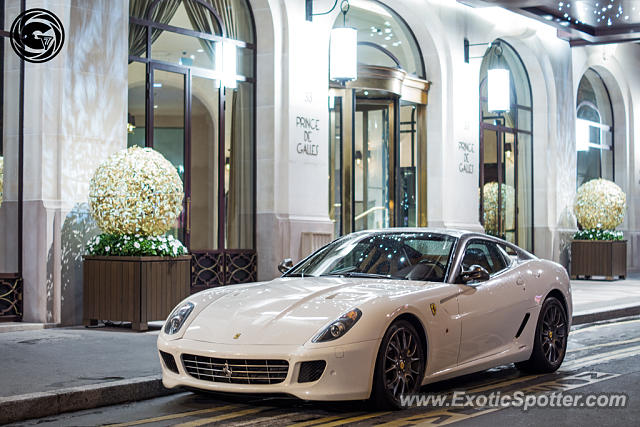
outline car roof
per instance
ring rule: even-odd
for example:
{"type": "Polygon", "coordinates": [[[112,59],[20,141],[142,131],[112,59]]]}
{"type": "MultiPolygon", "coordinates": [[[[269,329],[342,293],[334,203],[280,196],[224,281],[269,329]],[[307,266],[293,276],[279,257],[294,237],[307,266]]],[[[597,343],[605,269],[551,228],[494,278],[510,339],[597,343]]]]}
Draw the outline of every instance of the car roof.
{"type": "Polygon", "coordinates": [[[351,235],[382,234],[380,233],[413,233],[417,232],[424,233],[431,233],[447,235],[459,239],[459,241],[467,241],[473,238],[480,238],[490,240],[510,247],[517,251],[519,255],[528,258],[535,258],[534,255],[514,244],[494,236],[479,232],[465,230],[430,227],[396,227],[392,228],[386,228],[365,230],[357,232],[351,233],[351,235]]]}
{"type": "Polygon", "coordinates": [[[399,233],[397,232],[409,233],[420,232],[434,233],[447,235],[458,238],[469,235],[475,235],[483,237],[487,236],[482,233],[474,232],[463,230],[432,227],[395,227],[393,228],[385,228],[364,230],[352,233],[353,235],[368,234],[391,233],[399,233]]]}

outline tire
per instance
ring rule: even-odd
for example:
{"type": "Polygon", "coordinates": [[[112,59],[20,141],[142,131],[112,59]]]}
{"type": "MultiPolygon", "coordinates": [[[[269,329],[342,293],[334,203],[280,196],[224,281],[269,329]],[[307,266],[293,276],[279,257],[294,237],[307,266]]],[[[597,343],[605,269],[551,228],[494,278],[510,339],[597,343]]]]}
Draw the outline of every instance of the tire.
{"type": "Polygon", "coordinates": [[[410,322],[403,320],[397,320],[390,325],[383,338],[377,355],[370,404],[377,409],[401,409],[400,395],[419,392],[424,373],[425,363],[425,353],[419,333],[410,322]]]}
{"type": "Polygon", "coordinates": [[[533,373],[548,373],[556,371],[561,365],[566,353],[568,335],[567,320],[567,313],[562,303],[556,297],[548,297],[544,302],[540,311],[536,328],[533,348],[531,356],[527,361],[516,363],[516,367],[521,370],[533,373]]]}

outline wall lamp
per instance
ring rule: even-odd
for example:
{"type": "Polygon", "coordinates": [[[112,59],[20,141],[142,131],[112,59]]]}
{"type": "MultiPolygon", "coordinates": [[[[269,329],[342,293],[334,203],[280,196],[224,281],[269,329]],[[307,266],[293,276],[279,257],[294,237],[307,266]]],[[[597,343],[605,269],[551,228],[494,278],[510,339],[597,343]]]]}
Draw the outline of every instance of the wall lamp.
{"type": "Polygon", "coordinates": [[[343,27],[333,28],[330,34],[330,80],[337,81],[343,83],[348,81],[357,79],[357,30],[346,26],[346,15],[350,7],[348,0],[342,0],[340,7],[343,15],[343,27]]]}
{"type": "Polygon", "coordinates": [[[487,106],[489,111],[498,112],[510,111],[510,74],[509,67],[507,66],[503,57],[503,49],[500,41],[495,42],[471,44],[466,37],[464,40],[464,59],[465,63],[469,63],[470,59],[484,58],[486,56],[469,57],[469,50],[471,46],[487,45],[489,52],[495,53],[496,59],[494,62],[489,64],[487,72],[487,106]]]}

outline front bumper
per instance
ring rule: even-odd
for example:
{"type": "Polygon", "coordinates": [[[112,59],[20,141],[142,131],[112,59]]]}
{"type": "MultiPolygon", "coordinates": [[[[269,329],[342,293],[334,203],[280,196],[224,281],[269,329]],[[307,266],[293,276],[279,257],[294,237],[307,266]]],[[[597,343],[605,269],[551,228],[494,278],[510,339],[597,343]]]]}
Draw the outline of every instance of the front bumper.
{"type": "Polygon", "coordinates": [[[212,391],[238,393],[264,394],[284,393],[306,400],[333,401],[367,399],[370,394],[377,353],[379,345],[379,340],[366,341],[353,344],[318,348],[309,348],[302,346],[280,345],[232,345],[216,344],[185,339],[166,340],[161,333],[158,339],[158,350],[171,354],[175,359],[178,369],[178,374],[170,371],[162,361],[162,375],[164,387],[171,388],[181,386],[212,391]],[[188,374],[183,366],[181,354],[189,354],[226,359],[280,359],[289,361],[289,369],[285,380],[277,384],[237,384],[200,380],[188,374]],[[326,361],[326,369],[317,381],[298,384],[298,375],[301,362],[320,360],[326,361]]]}

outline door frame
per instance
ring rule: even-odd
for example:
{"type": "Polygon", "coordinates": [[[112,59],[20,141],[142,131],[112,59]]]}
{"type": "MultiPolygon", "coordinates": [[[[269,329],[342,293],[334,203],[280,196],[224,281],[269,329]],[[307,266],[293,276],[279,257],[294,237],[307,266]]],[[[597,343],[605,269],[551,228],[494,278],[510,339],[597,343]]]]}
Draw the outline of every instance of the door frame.
{"type": "MultiPolygon", "coordinates": [[[[395,206],[395,201],[398,200],[397,187],[399,172],[398,151],[399,139],[399,111],[398,107],[399,103],[397,97],[371,98],[359,97],[356,93],[352,119],[354,130],[352,142],[352,150],[355,154],[355,126],[356,114],[363,111],[363,151],[362,156],[363,168],[367,168],[368,153],[364,151],[365,143],[368,148],[368,119],[365,125],[364,117],[368,117],[368,111],[388,110],[388,121],[388,166],[389,170],[394,172],[389,178],[387,191],[388,195],[389,227],[394,227],[396,223],[395,206]]],[[[355,183],[356,176],[355,169],[355,155],[352,160],[351,169],[354,171],[352,175],[353,183],[353,191],[351,195],[351,202],[354,209],[356,200],[355,183]]],[[[355,230],[356,215],[354,211],[351,212],[351,231],[355,230]]],[[[366,191],[367,185],[363,180],[363,191],[366,191]]],[[[367,210],[365,206],[364,213],[367,210]]]]}
{"type": "MultiPolygon", "coordinates": [[[[154,72],[157,70],[184,75],[184,137],[183,141],[184,165],[184,187],[185,197],[183,203],[183,210],[184,244],[191,251],[190,243],[191,225],[191,181],[192,177],[191,164],[191,122],[192,100],[193,95],[192,88],[193,77],[206,78],[215,81],[214,74],[210,73],[195,72],[189,67],[149,61],[147,65],[147,92],[145,126],[145,147],[154,148],[153,134],[154,122],[154,102],[153,85],[155,81],[154,72]]],[[[217,229],[218,241],[216,250],[225,250],[225,199],[224,195],[225,187],[225,88],[221,86],[216,89],[218,94],[217,140],[218,148],[217,159],[218,167],[217,198],[218,196],[217,229]]]]}
{"type": "Polygon", "coordinates": [[[498,210],[497,215],[498,237],[502,238],[506,240],[506,231],[502,219],[502,196],[501,187],[505,185],[503,175],[504,164],[503,155],[504,155],[503,148],[505,141],[504,137],[507,133],[513,135],[514,177],[514,217],[514,244],[518,245],[518,222],[519,206],[518,202],[519,198],[518,167],[518,130],[500,125],[496,125],[480,122],[479,171],[479,184],[480,192],[479,203],[480,223],[484,226],[484,186],[486,183],[484,180],[485,175],[484,164],[484,138],[485,130],[496,132],[496,153],[498,182],[497,203],[498,210]]]}
{"type": "Polygon", "coordinates": [[[191,74],[189,68],[180,66],[161,63],[150,61],[147,65],[147,87],[145,127],[145,147],[154,148],[154,94],[155,70],[183,75],[183,104],[184,108],[183,125],[183,147],[184,181],[183,183],[185,196],[183,202],[183,208],[181,218],[182,225],[184,232],[184,244],[190,251],[190,205],[191,183],[191,158],[190,154],[191,132],[191,74]]]}

